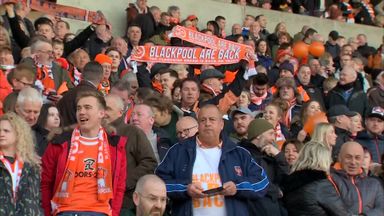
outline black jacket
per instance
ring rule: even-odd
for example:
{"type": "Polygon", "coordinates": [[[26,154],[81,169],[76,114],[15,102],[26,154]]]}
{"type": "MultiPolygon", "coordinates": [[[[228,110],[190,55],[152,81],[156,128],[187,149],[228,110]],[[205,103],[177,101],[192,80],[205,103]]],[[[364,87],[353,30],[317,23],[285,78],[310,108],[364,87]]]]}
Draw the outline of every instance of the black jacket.
{"type": "Polygon", "coordinates": [[[367,114],[369,109],[368,104],[368,100],[367,96],[364,92],[363,88],[359,79],[357,79],[354,83],[352,92],[348,100],[344,100],[343,95],[345,91],[342,88],[339,84],[329,92],[329,93],[325,99],[326,101],[326,108],[328,109],[333,106],[336,105],[344,105],[348,107],[351,111],[354,111],[360,113],[363,117],[367,114]]]}
{"type": "Polygon", "coordinates": [[[156,22],[151,12],[150,12],[146,14],[138,14],[134,22],[136,24],[140,26],[142,32],[141,41],[144,41],[150,38],[155,34],[157,26],[156,27],[156,22]]]}
{"type": "Polygon", "coordinates": [[[284,156],[284,152],[281,152],[274,157],[269,156],[262,152],[252,143],[246,140],[242,140],[239,145],[247,150],[251,153],[253,159],[266,171],[270,185],[270,186],[265,197],[261,198],[256,202],[249,202],[249,209],[250,215],[266,215],[264,216],[272,215],[270,216],[286,215],[284,209],[282,209],[278,200],[281,198],[281,191],[279,185],[288,174],[289,172],[289,166],[284,156]]]}
{"type": "Polygon", "coordinates": [[[310,215],[315,216],[345,216],[350,215],[339,195],[337,194],[336,189],[327,178],[327,174],[323,171],[311,170],[303,170],[294,172],[285,179],[282,185],[284,195],[283,199],[290,216],[306,216],[310,215]]]}
{"type": "Polygon", "coordinates": [[[353,140],[350,132],[346,130],[341,128],[335,127],[335,132],[337,136],[336,143],[334,147],[332,149],[332,158],[334,162],[336,162],[338,157],[338,155],[342,145],[346,142],[351,141],[353,140]]]}
{"type": "MultiPolygon", "coordinates": [[[[85,29],[72,40],[68,42],[64,43],[64,50],[63,57],[67,56],[71,53],[78,48],[80,48],[94,32],[94,30],[90,27],[92,26],[89,26],[85,29]]],[[[7,14],[7,16],[9,20],[10,27],[12,31],[13,37],[21,49],[26,47],[29,46],[30,41],[31,37],[27,36],[20,27],[18,20],[16,16],[12,18],[10,18],[7,14]]]]}
{"type": "Polygon", "coordinates": [[[31,216],[39,216],[43,215],[40,203],[41,198],[40,185],[40,173],[38,169],[32,166],[28,163],[24,163],[22,171],[21,177],[18,188],[17,195],[16,203],[13,202],[12,181],[11,175],[9,173],[2,162],[0,162],[0,216],[22,216],[26,215],[31,216]]]}
{"type": "Polygon", "coordinates": [[[32,125],[32,129],[34,136],[35,140],[35,147],[36,151],[40,157],[42,157],[48,145],[47,135],[49,134],[49,131],[37,124],[36,123],[33,127],[32,125]]]}

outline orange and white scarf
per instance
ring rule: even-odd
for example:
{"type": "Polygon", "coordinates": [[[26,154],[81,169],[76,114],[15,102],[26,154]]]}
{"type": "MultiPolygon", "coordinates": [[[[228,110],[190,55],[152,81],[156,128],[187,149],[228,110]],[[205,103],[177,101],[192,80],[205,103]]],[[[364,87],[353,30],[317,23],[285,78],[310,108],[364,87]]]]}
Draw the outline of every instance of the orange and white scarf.
{"type": "Polygon", "coordinates": [[[7,160],[2,152],[0,152],[0,160],[4,165],[10,174],[12,181],[12,187],[13,197],[14,201],[16,201],[16,197],[19,184],[21,177],[23,166],[24,164],[22,160],[20,160],[17,156],[15,162],[12,164],[7,160]]]}
{"type": "MultiPolygon", "coordinates": [[[[97,169],[98,201],[104,201],[109,200],[113,198],[112,181],[112,174],[111,159],[110,155],[108,139],[107,134],[101,126],[98,135],[98,148],[97,165],[97,169]]],[[[74,181],[75,183],[74,175],[78,166],[79,160],[77,160],[77,154],[81,152],[80,147],[80,131],[77,127],[72,134],[71,140],[71,144],[69,152],[64,175],[60,182],[52,200],[56,204],[61,204],[68,203],[70,197],[73,192],[74,188],[74,181]]]]}
{"type": "Polygon", "coordinates": [[[54,79],[52,69],[52,65],[46,65],[38,64],[36,65],[37,69],[36,80],[37,80],[35,84],[38,86],[39,85],[38,82],[41,82],[43,93],[44,95],[48,95],[50,91],[55,91],[56,88],[55,87],[54,79]]]}
{"type": "Polygon", "coordinates": [[[255,94],[253,89],[253,85],[251,85],[250,90],[250,94],[252,103],[257,105],[261,105],[263,101],[267,98],[268,93],[266,91],[265,94],[260,97],[256,96],[256,94],[255,94]]]}

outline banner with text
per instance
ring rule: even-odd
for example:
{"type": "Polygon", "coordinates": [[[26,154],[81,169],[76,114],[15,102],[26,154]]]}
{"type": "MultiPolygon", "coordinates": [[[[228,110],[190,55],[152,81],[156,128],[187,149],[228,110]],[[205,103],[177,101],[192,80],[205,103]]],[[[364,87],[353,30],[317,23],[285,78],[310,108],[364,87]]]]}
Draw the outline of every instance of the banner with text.
{"type": "Polygon", "coordinates": [[[139,46],[132,51],[131,60],[142,62],[156,62],[178,64],[212,64],[216,65],[227,64],[233,64],[238,62],[242,59],[247,59],[247,54],[246,50],[242,49],[233,50],[231,49],[211,49],[197,48],[185,47],[163,46],[139,46]]]}

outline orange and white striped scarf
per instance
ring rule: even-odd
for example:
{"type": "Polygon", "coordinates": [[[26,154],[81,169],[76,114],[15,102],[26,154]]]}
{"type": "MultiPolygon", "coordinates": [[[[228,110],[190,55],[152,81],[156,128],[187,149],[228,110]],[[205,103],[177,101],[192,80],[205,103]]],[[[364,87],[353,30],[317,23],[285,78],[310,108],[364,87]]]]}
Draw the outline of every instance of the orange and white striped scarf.
{"type": "MultiPolygon", "coordinates": [[[[113,198],[112,181],[112,174],[111,159],[108,140],[107,134],[101,126],[98,135],[98,144],[97,167],[97,172],[98,200],[103,201],[109,200],[113,198]]],[[[66,167],[64,175],[60,182],[52,200],[56,204],[63,204],[68,202],[70,197],[73,192],[74,188],[74,181],[75,183],[74,175],[78,166],[79,160],[77,160],[77,155],[80,151],[80,131],[77,127],[72,133],[70,150],[69,151],[68,158],[66,162],[66,167]]]]}

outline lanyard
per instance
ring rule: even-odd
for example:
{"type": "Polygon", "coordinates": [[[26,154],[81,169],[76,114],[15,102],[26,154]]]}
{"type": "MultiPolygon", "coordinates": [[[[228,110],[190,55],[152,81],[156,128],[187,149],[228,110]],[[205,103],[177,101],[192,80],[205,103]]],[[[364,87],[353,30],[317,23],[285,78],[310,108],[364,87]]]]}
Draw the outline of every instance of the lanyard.
{"type": "Polygon", "coordinates": [[[16,161],[12,164],[5,158],[2,152],[0,152],[0,159],[10,174],[12,179],[12,189],[14,197],[15,200],[18,187],[21,177],[22,172],[23,164],[21,161],[16,158],[16,161]]]}

